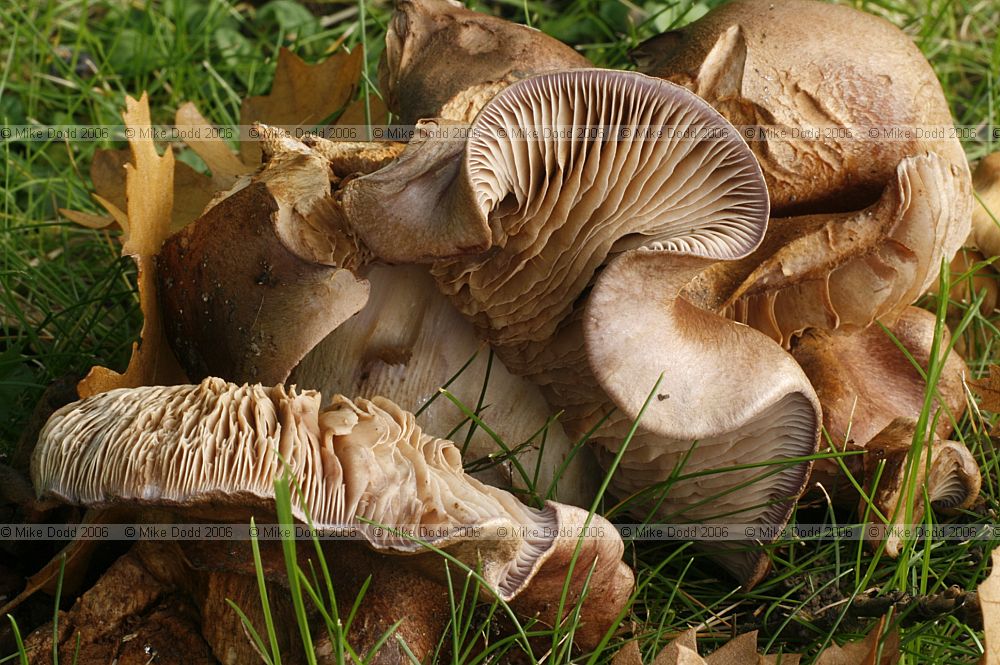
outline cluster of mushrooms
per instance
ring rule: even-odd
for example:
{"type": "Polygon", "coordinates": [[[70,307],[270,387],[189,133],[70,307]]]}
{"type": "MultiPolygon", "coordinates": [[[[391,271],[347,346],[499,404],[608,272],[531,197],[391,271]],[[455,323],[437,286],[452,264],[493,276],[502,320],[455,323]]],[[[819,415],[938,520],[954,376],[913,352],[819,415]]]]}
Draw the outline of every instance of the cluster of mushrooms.
{"type": "MultiPolygon", "coordinates": [[[[478,526],[495,536],[433,543],[484,574],[484,590],[543,622],[555,622],[567,572],[570,602],[581,601],[578,647],[595,647],[629,601],[634,581],[614,527],[586,510],[551,501],[532,509],[504,489],[558,476],[552,495],[585,506],[638,418],[638,425],[611,479],[609,490],[642,520],[783,525],[807,488],[820,487],[838,503],[860,503],[855,484],[874,499],[881,521],[918,519],[925,494],[904,492],[910,442],[921,440],[920,479],[933,508],[959,511],[979,493],[979,469],[966,447],[946,439],[965,410],[965,363],[954,351],[934,357],[934,316],[912,306],[969,237],[973,184],[962,148],[956,139],[886,140],[867,128],[948,126],[952,118],[935,75],[914,44],[891,24],[850,8],[805,0],[736,0],[640,46],[634,57],[642,73],[594,69],[582,55],[540,32],[438,0],[400,0],[388,30],[380,75],[382,93],[399,121],[419,129],[408,143],[340,143],[267,131],[257,172],[235,175],[198,219],[167,240],[157,258],[157,289],[168,340],[192,384],[112,390],[69,405],[53,415],[40,436],[31,468],[36,491],[88,506],[118,505],[222,521],[242,520],[272,504],[274,482],[287,464],[302,491],[294,496],[295,515],[319,526],[360,525],[368,546],[327,543],[333,570],[357,566],[374,576],[361,643],[401,618],[400,633],[418,659],[432,651],[445,625],[442,563],[415,543],[369,528],[370,523],[478,526]],[[437,392],[443,385],[465,405],[480,405],[484,422],[463,446],[437,437],[459,430],[468,414],[437,392]],[[606,526],[603,538],[565,536],[495,537],[501,527],[539,526],[509,533],[564,534],[583,524],[606,526]],[[742,131],[756,126],[852,131],[775,139],[742,131]],[[940,373],[930,423],[918,425],[929,367],[940,373]],[[530,128],[605,127],[605,136],[533,136],[530,128]],[[462,469],[464,461],[500,458],[476,477],[462,469]],[[812,462],[827,447],[853,454],[812,462]],[[500,455],[496,438],[517,450],[500,455]]],[[[142,543],[126,561],[169,586],[198,584],[203,635],[217,660],[248,663],[255,655],[223,598],[255,599],[256,579],[246,553],[212,554],[188,544],[142,543]]],[[[739,582],[751,587],[767,573],[769,559],[760,543],[701,543],[739,582]]],[[[391,640],[382,651],[386,663],[404,656],[391,640]]]]}

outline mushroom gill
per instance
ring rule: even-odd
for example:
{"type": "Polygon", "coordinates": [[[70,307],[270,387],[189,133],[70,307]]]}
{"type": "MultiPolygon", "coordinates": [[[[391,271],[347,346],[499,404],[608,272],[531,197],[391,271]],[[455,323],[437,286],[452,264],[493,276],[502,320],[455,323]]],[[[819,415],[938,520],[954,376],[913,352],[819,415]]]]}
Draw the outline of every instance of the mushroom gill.
{"type": "MultiPolygon", "coordinates": [[[[477,327],[509,369],[540,384],[553,407],[566,411],[563,421],[572,437],[584,435],[615,407],[620,410],[590,438],[609,451],[621,445],[622,419],[633,421],[640,412],[632,391],[646,396],[664,371],[660,390],[687,408],[651,408],[652,420],[644,420],[617,481],[624,488],[634,467],[656,455],[656,474],[637,473],[645,486],[665,480],[685,456],[698,468],[718,468],[762,460],[750,483],[745,472],[719,474],[678,485],[677,515],[689,521],[710,516],[725,520],[784,522],[808,475],[809,463],[798,459],[816,451],[819,415],[813,391],[793,360],[769,340],[677,299],[677,292],[711,262],[743,258],[760,243],[766,226],[767,196],[760,170],[745,143],[716,111],[681,87],[637,74],[595,70],[577,70],[538,76],[512,84],[487,103],[474,121],[447,201],[431,198],[446,209],[431,221],[418,214],[405,223],[418,227],[461,218],[468,229],[488,224],[492,244],[487,252],[437,260],[432,269],[440,287],[477,327]],[[716,392],[697,390],[685,399],[695,375],[719,384],[716,392]],[[758,378],[751,383],[737,373],[716,376],[715,372],[749,365],[758,378]],[[736,507],[724,516],[707,508],[720,495],[736,507]],[[620,300],[592,304],[601,288],[620,300]],[[660,269],[640,269],[646,254],[654,255],[660,269]],[[644,367],[637,373],[618,357],[632,357],[644,367]],[[757,428],[745,446],[740,431],[757,428]],[[775,361],[756,364],[759,355],[775,361]]],[[[344,189],[345,214],[352,225],[373,226],[381,205],[389,215],[407,216],[386,189],[393,164],[377,174],[353,179],[344,189]],[[364,199],[365,211],[351,202],[364,199]]],[[[758,580],[766,565],[759,548],[747,556],[726,558],[731,568],[744,582],[758,580]]],[[[430,256],[420,246],[409,248],[415,259],[430,256]]]]}
{"type": "MultiPolygon", "coordinates": [[[[581,645],[596,645],[627,599],[632,587],[632,573],[621,560],[623,545],[614,528],[604,519],[576,508],[550,502],[540,509],[529,508],[504,491],[481,483],[462,471],[460,451],[452,443],[423,434],[411,415],[383,398],[349,400],[337,394],[324,409],[320,393],[259,385],[237,385],[210,378],[197,385],[113,390],[69,405],[54,413],[41,433],[31,465],[36,491],[74,503],[97,506],[118,502],[179,508],[218,520],[228,513],[244,520],[248,508],[270,509],[276,481],[287,467],[301,492],[293,492],[293,515],[325,528],[356,526],[373,548],[383,552],[416,555],[425,547],[417,538],[448,551],[474,569],[479,566],[490,591],[553,622],[560,603],[549,597],[555,575],[561,588],[568,564],[580,544],[570,588],[570,603],[583,598],[581,645]],[[596,529],[583,533],[580,527],[589,522],[596,529]]],[[[441,561],[425,558],[422,565],[438,570],[441,561]]]]}

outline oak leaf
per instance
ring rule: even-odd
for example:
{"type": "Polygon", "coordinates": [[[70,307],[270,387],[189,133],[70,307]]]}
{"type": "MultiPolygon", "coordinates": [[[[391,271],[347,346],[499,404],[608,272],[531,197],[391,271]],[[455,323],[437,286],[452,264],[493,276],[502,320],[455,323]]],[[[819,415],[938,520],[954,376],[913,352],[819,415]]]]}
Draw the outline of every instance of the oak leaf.
{"type": "Polygon", "coordinates": [[[900,659],[900,643],[898,631],[893,629],[883,636],[885,631],[886,617],[883,616],[878,623],[872,628],[864,639],[848,643],[841,646],[833,644],[820,653],[814,664],[818,665],[895,665],[900,659]]]}
{"type": "Polygon", "coordinates": [[[131,160],[124,165],[127,221],[123,228],[123,255],[132,257],[137,264],[139,301],[144,320],[139,344],[134,344],[132,356],[124,375],[103,367],[94,367],[77,387],[81,398],[118,388],[148,385],[168,385],[185,381],[185,377],[166,341],[158,308],[154,258],[162,243],[171,232],[171,216],[173,208],[174,158],[169,150],[160,156],[148,134],[138,130],[148,129],[151,125],[147,94],[137,100],[127,96],[123,118],[126,126],[137,130],[130,140],[131,160]]]}
{"type": "MultiPolygon", "coordinates": [[[[978,596],[982,612],[985,637],[985,653],[980,661],[980,665],[1000,665],[1000,548],[992,551],[992,572],[978,587],[978,596]]],[[[997,369],[994,365],[990,370],[997,369]]]]}
{"type": "MultiPolygon", "coordinates": [[[[691,628],[679,635],[664,648],[650,665],[798,665],[801,657],[797,654],[785,654],[763,655],[757,653],[757,631],[740,634],[735,637],[708,656],[702,657],[698,652],[695,628],[691,628]]],[[[623,645],[613,660],[611,665],[643,665],[638,643],[634,640],[623,645]]]]}

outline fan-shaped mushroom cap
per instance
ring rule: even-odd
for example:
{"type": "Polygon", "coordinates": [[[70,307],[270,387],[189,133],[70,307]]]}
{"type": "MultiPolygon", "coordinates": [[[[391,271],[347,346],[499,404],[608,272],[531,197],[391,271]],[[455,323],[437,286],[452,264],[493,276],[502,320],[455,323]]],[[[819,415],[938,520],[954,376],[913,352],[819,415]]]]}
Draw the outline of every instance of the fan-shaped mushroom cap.
{"type": "Polygon", "coordinates": [[[379,69],[380,88],[391,111],[399,116],[402,123],[412,124],[421,119],[438,117],[469,121],[494,94],[514,81],[540,73],[590,66],[588,61],[571,48],[537,30],[466,9],[459,3],[446,0],[403,0],[398,2],[386,34],[386,47],[379,69]]]}
{"type": "Polygon", "coordinates": [[[464,174],[476,209],[489,220],[493,246],[487,254],[437,262],[432,269],[440,285],[462,311],[476,323],[505,360],[520,372],[531,372],[530,344],[546,344],[608,257],[636,247],[657,246],[724,259],[738,258],[756,246],[763,236],[768,202],[759,169],[743,142],[718,114],[696,97],[674,85],[637,74],[597,70],[580,70],[537,77],[516,83],[496,96],[478,116],[465,152],[464,174]],[[580,139],[579,129],[604,131],[602,139],[580,139]],[[545,128],[570,128],[569,136],[545,137],[545,128]]]}
{"type": "MultiPolygon", "coordinates": [[[[669,521],[737,521],[745,523],[784,524],[806,486],[811,464],[797,459],[816,452],[820,406],[807,379],[790,355],[757,331],[698,308],[678,297],[680,290],[710,261],[671,252],[639,249],[618,257],[604,270],[590,294],[583,325],[589,367],[600,386],[619,410],[599,428],[592,439],[613,451],[630,421],[638,418],[654,384],[658,386],[611,484],[620,496],[634,496],[678,472],[680,480],[671,483],[668,489],[633,504],[631,511],[644,519],[651,512],[669,521]]],[[[753,584],[764,575],[770,563],[761,550],[734,543],[713,546],[720,560],[741,580],[753,584]]]]}
{"type": "MultiPolygon", "coordinates": [[[[870,512],[864,499],[859,506],[859,513],[888,526],[921,524],[925,508],[924,490],[932,508],[948,512],[955,512],[970,507],[978,496],[981,483],[980,471],[974,457],[963,444],[953,441],[943,441],[932,435],[924,440],[918,458],[909,461],[917,470],[909,476],[908,460],[911,456],[916,424],[913,420],[901,418],[894,421],[868,443],[864,457],[864,486],[874,505],[885,518],[884,522],[870,512]],[[913,503],[908,517],[904,503],[908,495],[913,503]],[[911,495],[907,490],[910,477],[915,479],[911,495]]],[[[904,538],[898,530],[888,528],[882,533],[868,531],[868,540],[877,544],[884,537],[886,554],[891,557],[897,556],[904,538]]]]}
{"type": "Polygon", "coordinates": [[[368,284],[350,272],[364,261],[364,254],[343,223],[341,214],[331,195],[329,161],[299,142],[289,138],[265,144],[266,168],[208,209],[201,217],[165,242],[157,261],[160,297],[168,340],[189,376],[195,379],[222,374],[231,380],[276,383],[284,381],[297,362],[332,330],[363,307],[368,297],[368,284]]]}
{"type": "MultiPolygon", "coordinates": [[[[293,513],[302,520],[308,514],[317,527],[357,525],[374,549],[415,555],[423,546],[405,535],[373,528],[368,522],[418,531],[417,536],[449,551],[473,567],[479,566],[491,590],[504,599],[525,603],[533,610],[547,603],[548,574],[564,574],[567,555],[577,548],[578,525],[586,521],[586,511],[549,502],[542,510],[529,509],[508,493],[481,483],[463,473],[459,451],[452,443],[423,434],[411,415],[385,399],[351,401],[336,395],[328,408],[321,409],[321,395],[311,391],[231,384],[208,378],[197,386],[149,387],[107,392],[64,407],[53,415],[42,432],[31,465],[36,490],[75,503],[103,505],[115,502],[183,507],[193,513],[206,508],[215,520],[229,508],[237,515],[272,504],[274,481],[281,476],[284,461],[302,492],[293,499],[293,513]],[[450,528],[479,527],[484,537],[476,538],[450,528]]],[[[584,537],[571,586],[572,601],[579,598],[590,569],[593,594],[584,601],[581,642],[594,645],[630,595],[632,574],[621,560],[623,545],[612,525],[596,516],[592,521],[603,537],[584,537]]]]}
{"type": "Polygon", "coordinates": [[[900,160],[926,152],[936,153],[969,177],[963,148],[950,132],[919,134],[911,130],[949,127],[952,123],[949,107],[933,70],[910,38],[887,21],[850,7],[809,0],[734,0],[717,8],[682,29],[651,38],[633,53],[642,71],[682,84],[703,97],[736,126],[774,126],[789,130],[822,130],[818,140],[815,133],[802,132],[772,140],[765,136],[750,143],[764,171],[774,210],[777,215],[852,210],[869,205],[895,176],[900,160]],[[886,139],[883,128],[910,128],[910,134],[886,139]]]}

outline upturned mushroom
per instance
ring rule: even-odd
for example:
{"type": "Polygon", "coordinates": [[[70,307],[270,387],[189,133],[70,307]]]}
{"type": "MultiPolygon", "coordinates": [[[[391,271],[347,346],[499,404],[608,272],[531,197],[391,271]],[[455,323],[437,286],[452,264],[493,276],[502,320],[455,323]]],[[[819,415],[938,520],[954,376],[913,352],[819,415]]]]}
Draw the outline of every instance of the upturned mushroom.
{"type": "MultiPolygon", "coordinates": [[[[559,594],[568,575],[569,602],[582,602],[579,642],[591,647],[600,640],[630,595],[633,574],[621,560],[623,545],[612,525],[584,510],[550,502],[540,511],[526,507],[507,492],[480,483],[463,472],[459,450],[450,442],[428,436],[417,427],[412,416],[383,398],[350,400],[336,395],[325,409],[319,393],[274,387],[229,384],[219,379],[208,379],[197,385],[112,390],[67,406],[54,413],[42,431],[31,465],[36,492],[95,507],[112,504],[169,507],[216,521],[245,519],[247,514],[271,509],[275,482],[286,467],[299,487],[293,498],[293,514],[320,527],[355,526],[375,551],[407,555],[419,569],[441,576],[441,559],[424,552],[422,540],[447,551],[483,575],[485,593],[491,593],[545,622],[558,621],[559,594]],[[580,531],[588,523],[596,531],[580,531]]],[[[398,605],[390,611],[406,612],[398,605]]]]}
{"type": "Polygon", "coordinates": [[[848,7],[807,0],[736,0],[715,9],[685,28],[654,37],[634,53],[641,70],[687,87],[703,97],[749,137],[767,182],[773,213],[768,237],[757,251],[742,262],[720,266],[703,277],[692,297],[701,298],[708,306],[725,308],[728,316],[757,328],[785,344],[808,328],[865,327],[877,318],[891,319],[923,293],[937,277],[942,259],[950,260],[968,234],[972,202],[970,178],[963,148],[947,129],[953,121],[935,73],[911,40],[888,22],[848,7]]]}
{"type": "MultiPolygon", "coordinates": [[[[595,70],[577,70],[533,77],[510,85],[491,99],[477,115],[464,148],[425,169],[433,179],[408,179],[422,152],[442,157],[431,141],[406,148],[400,161],[348,182],[340,193],[347,221],[377,257],[387,261],[434,261],[432,269],[440,287],[479,330],[509,369],[541,385],[552,406],[563,410],[571,436],[588,433],[599,448],[615,452],[661,373],[664,377],[613,483],[623,495],[667,479],[679,464],[702,477],[681,479],[668,494],[642,505],[659,505],[660,517],[689,521],[717,518],[751,522],[783,523],[804,486],[810,463],[799,459],[816,451],[819,421],[818,406],[810,384],[790,356],[760,334],[692,306],[676,295],[714,261],[739,259],[753,251],[764,235],[768,206],[762,175],[744,140],[706,103],[677,86],[637,74],[595,70]],[[451,247],[454,257],[443,256],[441,238],[450,229],[489,231],[484,246],[451,247]],[[395,235],[434,240],[409,247],[406,257],[377,240],[395,235]],[[726,465],[749,465],[749,470],[720,472],[726,465]],[[755,384],[741,387],[751,367],[755,384]],[[413,199],[429,202],[418,207],[405,204],[413,199]],[[721,470],[708,478],[701,475],[708,469],[721,470]]],[[[759,547],[753,552],[725,556],[729,568],[746,583],[759,579],[767,565],[759,547]]]]}

